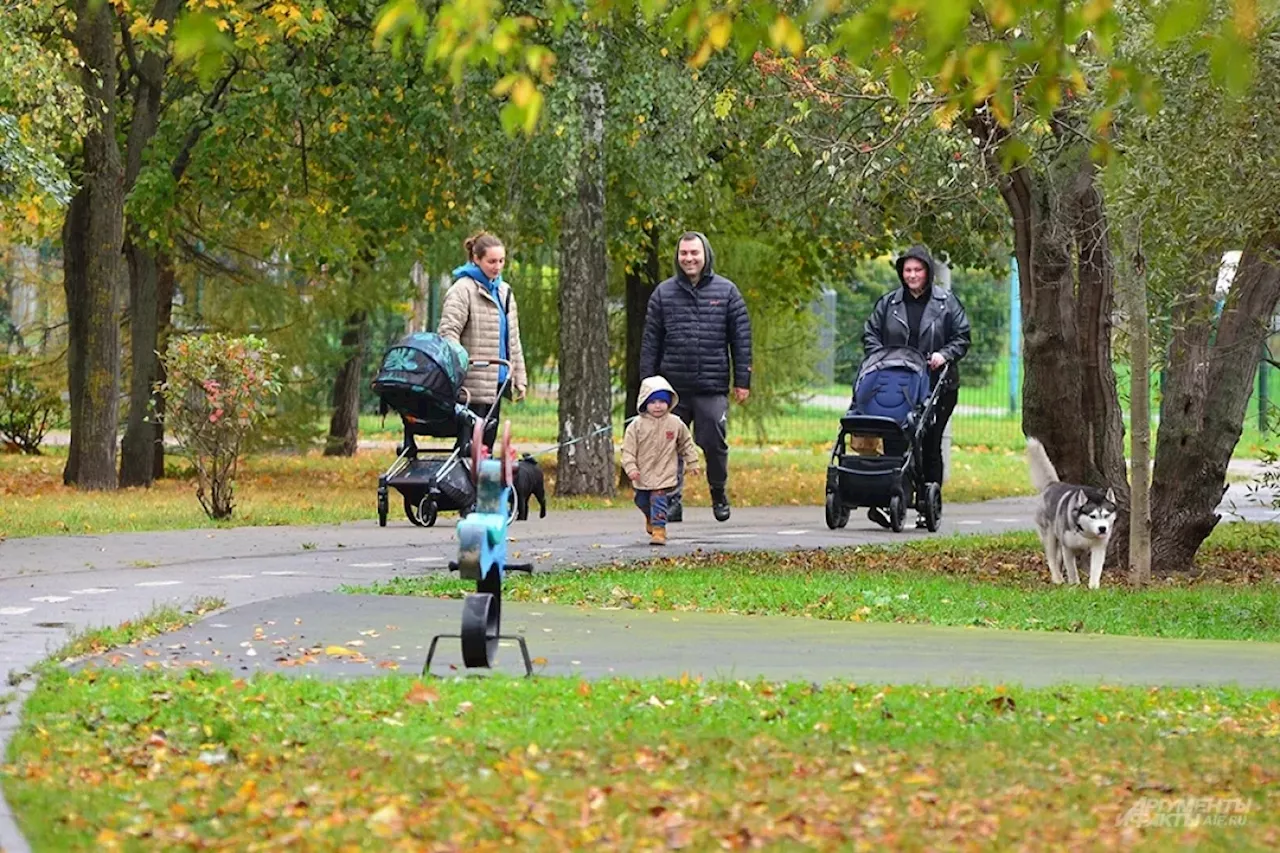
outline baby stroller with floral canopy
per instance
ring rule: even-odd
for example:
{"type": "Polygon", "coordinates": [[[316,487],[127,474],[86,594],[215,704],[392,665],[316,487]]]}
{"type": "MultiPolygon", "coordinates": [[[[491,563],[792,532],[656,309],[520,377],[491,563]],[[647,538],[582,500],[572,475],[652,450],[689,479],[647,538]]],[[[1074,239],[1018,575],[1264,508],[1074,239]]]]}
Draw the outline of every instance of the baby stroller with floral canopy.
{"type": "Polygon", "coordinates": [[[929,531],[937,531],[942,511],[941,484],[924,481],[923,437],[934,421],[934,409],[949,363],[930,390],[929,366],[922,354],[911,348],[890,348],[876,351],[863,362],[856,381],[852,406],[842,418],[827,471],[825,506],[826,523],[831,530],[846,526],[851,510],[860,507],[885,509],[891,530],[901,533],[907,507],[914,504],[929,531]],[[856,443],[864,452],[850,452],[856,443]]]}
{"type": "MultiPolygon", "coordinates": [[[[387,526],[390,488],[402,494],[405,517],[416,526],[433,527],[440,511],[458,511],[463,518],[474,509],[476,501],[475,473],[481,460],[490,454],[482,439],[487,425],[496,426],[496,401],[483,418],[468,408],[463,381],[469,368],[468,355],[459,343],[425,331],[406,336],[386,351],[372,385],[380,400],[380,414],[394,411],[400,415],[404,430],[403,442],[397,449],[397,458],[378,481],[377,504],[379,526],[387,526]],[[447,448],[419,447],[418,437],[448,439],[453,443],[447,448]]],[[[510,422],[503,429],[502,452],[504,483],[511,483],[510,422]]],[[[516,510],[514,490],[508,490],[511,516],[516,510]]],[[[474,362],[469,366],[483,366],[492,362],[474,362]]]]}

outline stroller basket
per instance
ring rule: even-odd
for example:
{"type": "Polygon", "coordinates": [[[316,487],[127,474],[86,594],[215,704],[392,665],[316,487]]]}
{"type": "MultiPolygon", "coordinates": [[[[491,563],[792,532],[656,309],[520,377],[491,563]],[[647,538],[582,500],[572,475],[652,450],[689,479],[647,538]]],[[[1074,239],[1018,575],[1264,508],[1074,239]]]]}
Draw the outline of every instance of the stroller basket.
{"type": "Polygon", "coordinates": [[[840,495],[846,502],[861,506],[886,506],[888,497],[898,493],[901,488],[903,460],[892,456],[868,457],[853,455],[844,455],[839,458],[839,465],[834,468],[837,481],[836,486],[840,495]]]}

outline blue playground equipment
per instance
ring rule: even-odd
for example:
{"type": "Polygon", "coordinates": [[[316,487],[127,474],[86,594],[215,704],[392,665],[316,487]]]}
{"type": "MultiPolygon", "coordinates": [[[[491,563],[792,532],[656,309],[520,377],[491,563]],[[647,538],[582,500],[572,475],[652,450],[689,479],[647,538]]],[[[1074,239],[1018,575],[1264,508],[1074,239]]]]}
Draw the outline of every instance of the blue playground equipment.
{"type": "Polygon", "coordinates": [[[459,572],[460,578],[476,581],[476,593],[467,595],[464,601],[460,634],[437,634],[431,641],[422,675],[428,675],[440,639],[455,638],[460,639],[463,662],[466,668],[492,668],[500,640],[513,640],[519,644],[527,677],[532,675],[532,664],[525,639],[521,636],[505,636],[500,633],[502,584],[507,571],[522,571],[532,575],[534,564],[512,564],[507,561],[507,537],[513,488],[510,422],[504,424],[501,449],[496,458],[487,458],[482,439],[483,423],[477,422],[471,444],[472,456],[471,469],[476,482],[476,509],[459,520],[456,527],[459,544],[459,558],[448,567],[459,572]]]}

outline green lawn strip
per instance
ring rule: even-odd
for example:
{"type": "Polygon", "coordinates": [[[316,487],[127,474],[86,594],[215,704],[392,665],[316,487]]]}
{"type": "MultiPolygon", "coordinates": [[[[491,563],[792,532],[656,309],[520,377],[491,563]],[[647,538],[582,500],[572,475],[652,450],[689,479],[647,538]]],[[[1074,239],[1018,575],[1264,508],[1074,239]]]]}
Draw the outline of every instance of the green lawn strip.
{"type": "MultiPolygon", "coordinates": [[[[1035,534],[941,537],[907,545],[777,553],[751,552],[661,559],[638,564],[567,570],[513,579],[503,591],[506,599],[596,607],[782,615],[839,620],[890,622],[1186,638],[1280,641],[1280,584],[1275,583],[1272,564],[1280,561],[1274,552],[1230,548],[1232,540],[1247,538],[1246,531],[1234,530],[1206,546],[1206,561],[1231,565],[1233,582],[1179,582],[1132,590],[1110,578],[1101,590],[1051,586],[1035,534]]],[[[474,586],[442,572],[345,589],[349,592],[460,598],[474,586]]]]}
{"type": "Polygon", "coordinates": [[[73,632],[67,643],[50,657],[54,661],[63,661],[101,653],[114,648],[136,644],[161,634],[172,632],[191,625],[205,615],[226,606],[225,600],[218,597],[200,597],[184,607],[165,604],[156,606],[143,615],[114,626],[106,626],[73,632]]]}
{"type": "Polygon", "coordinates": [[[265,676],[246,682],[225,675],[63,671],[46,677],[30,700],[4,769],[5,793],[35,849],[77,850],[296,847],[303,849],[489,849],[742,848],[754,845],[826,850],[982,847],[1191,849],[1271,850],[1280,832],[1280,693],[1273,691],[977,687],[948,689],[667,680],[584,682],[568,679],[411,681],[398,676],[333,682],[265,676]],[[1151,805],[1169,812],[1175,799],[1225,811],[1223,826],[1124,827],[1151,805]]]}

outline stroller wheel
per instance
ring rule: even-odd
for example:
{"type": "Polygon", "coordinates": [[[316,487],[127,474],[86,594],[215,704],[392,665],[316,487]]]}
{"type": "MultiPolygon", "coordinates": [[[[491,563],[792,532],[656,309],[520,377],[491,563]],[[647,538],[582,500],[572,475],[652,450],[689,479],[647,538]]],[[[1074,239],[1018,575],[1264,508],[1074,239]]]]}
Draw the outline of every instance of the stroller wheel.
{"type": "Polygon", "coordinates": [[[418,506],[418,517],[422,527],[433,527],[437,520],[438,512],[438,508],[434,500],[428,495],[423,498],[418,506]]]}
{"type": "Polygon", "coordinates": [[[940,524],[942,509],[941,489],[939,484],[931,482],[926,485],[923,513],[926,527],[930,532],[936,532],[940,524]]]}
{"type": "Polygon", "coordinates": [[[850,518],[850,509],[847,507],[842,507],[837,521],[837,527],[842,529],[846,527],[850,518]]]}
{"type": "MultiPolygon", "coordinates": [[[[838,495],[834,492],[827,492],[825,500],[825,520],[828,528],[834,530],[841,526],[840,523],[841,509],[838,495]]],[[[845,515],[847,521],[847,513],[845,515]]]]}
{"type": "Polygon", "coordinates": [[[892,531],[896,533],[902,532],[904,525],[906,510],[905,502],[900,494],[896,494],[891,497],[889,509],[889,516],[892,531]]]}
{"type": "Polygon", "coordinates": [[[422,521],[418,514],[417,505],[412,497],[406,495],[403,499],[403,505],[405,516],[410,522],[416,526],[424,526],[422,521]]]}
{"type": "Polygon", "coordinates": [[[388,496],[385,486],[380,486],[377,495],[377,509],[379,524],[380,527],[385,527],[387,524],[389,507],[388,496]]]}

